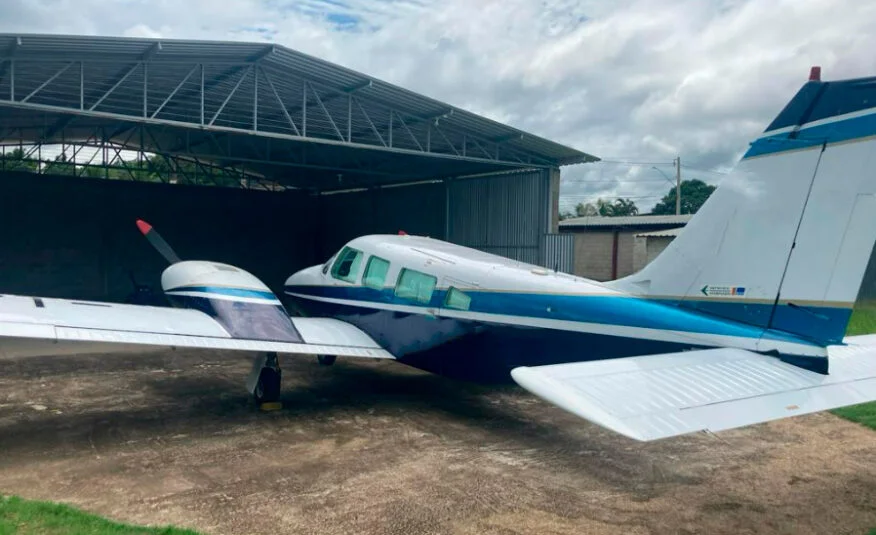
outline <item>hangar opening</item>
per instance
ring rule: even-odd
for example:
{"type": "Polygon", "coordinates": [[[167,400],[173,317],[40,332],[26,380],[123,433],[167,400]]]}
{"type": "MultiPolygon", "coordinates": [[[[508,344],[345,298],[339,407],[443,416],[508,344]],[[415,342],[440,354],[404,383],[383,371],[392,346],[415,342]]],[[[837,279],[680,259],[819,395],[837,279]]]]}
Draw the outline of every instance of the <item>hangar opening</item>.
{"type": "Polygon", "coordinates": [[[405,232],[426,235],[552,268],[571,270],[571,241],[557,232],[560,166],[598,160],[593,156],[351,70],[275,44],[73,36],[0,34],[0,243],[0,285],[4,292],[106,300],[126,300],[135,283],[156,286],[164,261],[142,239],[133,222],[141,217],[154,225],[182,257],[231,263],[252,272],[277,291],[291,272],[326,259],[349,239],[362,234],[405,232]]]}

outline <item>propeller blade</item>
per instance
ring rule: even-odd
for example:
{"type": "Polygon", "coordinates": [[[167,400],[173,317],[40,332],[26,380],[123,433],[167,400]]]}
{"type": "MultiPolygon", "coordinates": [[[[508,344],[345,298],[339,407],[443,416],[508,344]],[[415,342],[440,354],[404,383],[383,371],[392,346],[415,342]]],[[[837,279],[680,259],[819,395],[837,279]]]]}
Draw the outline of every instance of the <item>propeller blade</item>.
{"type": "Polygon", "coordinates": [[[139,230],[153,246],[170,264],[174,264],[180,262],[181,260],[166,241],[153,228],[149,223],[138,219],[136,223],[139,230]]]}

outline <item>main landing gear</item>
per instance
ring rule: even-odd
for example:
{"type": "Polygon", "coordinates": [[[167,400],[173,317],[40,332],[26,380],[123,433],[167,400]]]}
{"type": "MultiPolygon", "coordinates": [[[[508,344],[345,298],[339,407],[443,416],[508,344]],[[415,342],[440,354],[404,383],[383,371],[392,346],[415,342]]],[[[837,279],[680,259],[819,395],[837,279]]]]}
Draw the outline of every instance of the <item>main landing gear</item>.
{"type": "Polygon", "coordinates": [[[247,381],[247,387],[256,402],[260,405],[278,402],[280,396],[282,375],[278,360],[276,353],[266,353],[259,356],[254,360],[252,369],[249,377],[247,381]]]}
{"type": "MultiPolygon", "coordinates": [[[[282,374],[279,364],[277,353],[270,352],[259,355],[254,360],[252,369],[247,381],[247,388],[253,397],[255,402],[267,410],[280,408],[278,403],[280,398],[282,374]]],[[[317,361],[320,366],[331,366],[336,362],[337,356],[333,355],[317,355],[317,361]]]]}

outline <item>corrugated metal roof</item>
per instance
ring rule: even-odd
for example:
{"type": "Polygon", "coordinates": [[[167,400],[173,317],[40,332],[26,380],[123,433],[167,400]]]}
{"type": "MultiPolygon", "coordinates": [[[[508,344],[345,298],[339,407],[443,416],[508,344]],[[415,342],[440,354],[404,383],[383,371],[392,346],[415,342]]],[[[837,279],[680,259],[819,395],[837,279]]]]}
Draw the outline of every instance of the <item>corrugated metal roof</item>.
{"type": "MultiPolygon", "coordinates": [[[[556,166],[597,161],[594,156],[330,62],[276,44],[264,43],[36,34],[0,34],[0,66],[5,70],[11,61],[45,61],[46,74],[33,73],[34,83],[49,76],[65,63],[86,60],[93,64],[105,64],[107,72],[100,72],[92,65],[86,66],[84,75],[87,80],[109,80],[104,89],[112,86],[110,81],[123,75],[118,66],[128,62],[148,61],[162,69],[150,70],[150,99],[167,96],[195,63],[209,63],[215,70],[206,72],[213,90],[225,87],[230,94],[243,81],[248,92],[251,82],[240,66],[257,62],[273,80],[274,87],[255,88],[269,96],[261,98],[267,106],[275,91],[286,102],[300,102],[307,89],[301,89],[305,79],[313,88],[334,94],[317,105],[332,114],[351,115],[352,130],[364,136],[371,136],[375,125],[379,131],[391,121],[392,111],[409,122],[404,128],[397,124],[396,144],[401,148],[414,148],[424,143],[411,140],[438,119],[450,141],[444,148],[444,140],[434,135],[430,154],[459,155],[464,156],[468,144],[468,156],[483,158],[504,152],[521,164],[556,166]],[[362,118],[346,97],[353,92],[372,118],[362,118]],[[155,83],[162,83],[161,87],[151,87],[155,83]]],[[[336,133],[345,135],[333,121],[315,115],[307,118],[309,134],[337,140],[336,133]]],[[[235,98],[223,103],[222,116],[243,124],[252,114],[252,106],[235,98]]],[[[134,97],[121,102],[122,87],[103,106],[114,113],[129,113],[139,105],[134,97]]],[[[191,99],[192,106],[162,109],[160,113],[175,121],[191,121],[201,112],[192,108],[197,99],[191,99]]],[[[53,95],[58,102],[51,105],[79,108],[79,88],[71,80],[67,94],[53,95]]],[[[273,133],[292,134],[281,129],[289,126],[283,119],[282,110],[277,106],[274,120],[277,124],[273,133]]],[[[72,67],[66,75],[78,75],[79,67],[72,67]]],[[[213,112],[221,102],[208,103],[213,112]]],[[[272,127],[266,120],[259,130],[272,127]]],[[[16,69],[16,75],[24,75],[25,71],[16,69]]]]}
{"type": "Polygon", "coordinates": [[[567,219],[559,222],[561,228],[613,227],[649,226],[666,225],[685,225],[693,216],[689,214],[676,215],[654,215],[620,216],[616,217],[594,216],[580,217],[567,219]]]}
{"type": "Polygon", "coordinates": [[[678,228],[665,229],[651,232],[637,233],[635,237],[677,237],[684,228],[685,227],[676,227],[678,228]]]}

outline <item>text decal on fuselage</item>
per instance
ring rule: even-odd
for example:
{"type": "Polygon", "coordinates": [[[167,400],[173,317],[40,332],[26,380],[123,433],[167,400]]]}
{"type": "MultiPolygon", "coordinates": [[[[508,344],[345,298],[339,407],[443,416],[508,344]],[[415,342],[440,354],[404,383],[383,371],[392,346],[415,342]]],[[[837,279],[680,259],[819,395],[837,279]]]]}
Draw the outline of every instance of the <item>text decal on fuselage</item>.
{"type": "Polygon", "coordinates": [[[731,297],[736,296],[745,296],[745,287],[737,286],[726,286],[706,285],[700,290],[704,295],[709,296],[731,297]]]}

